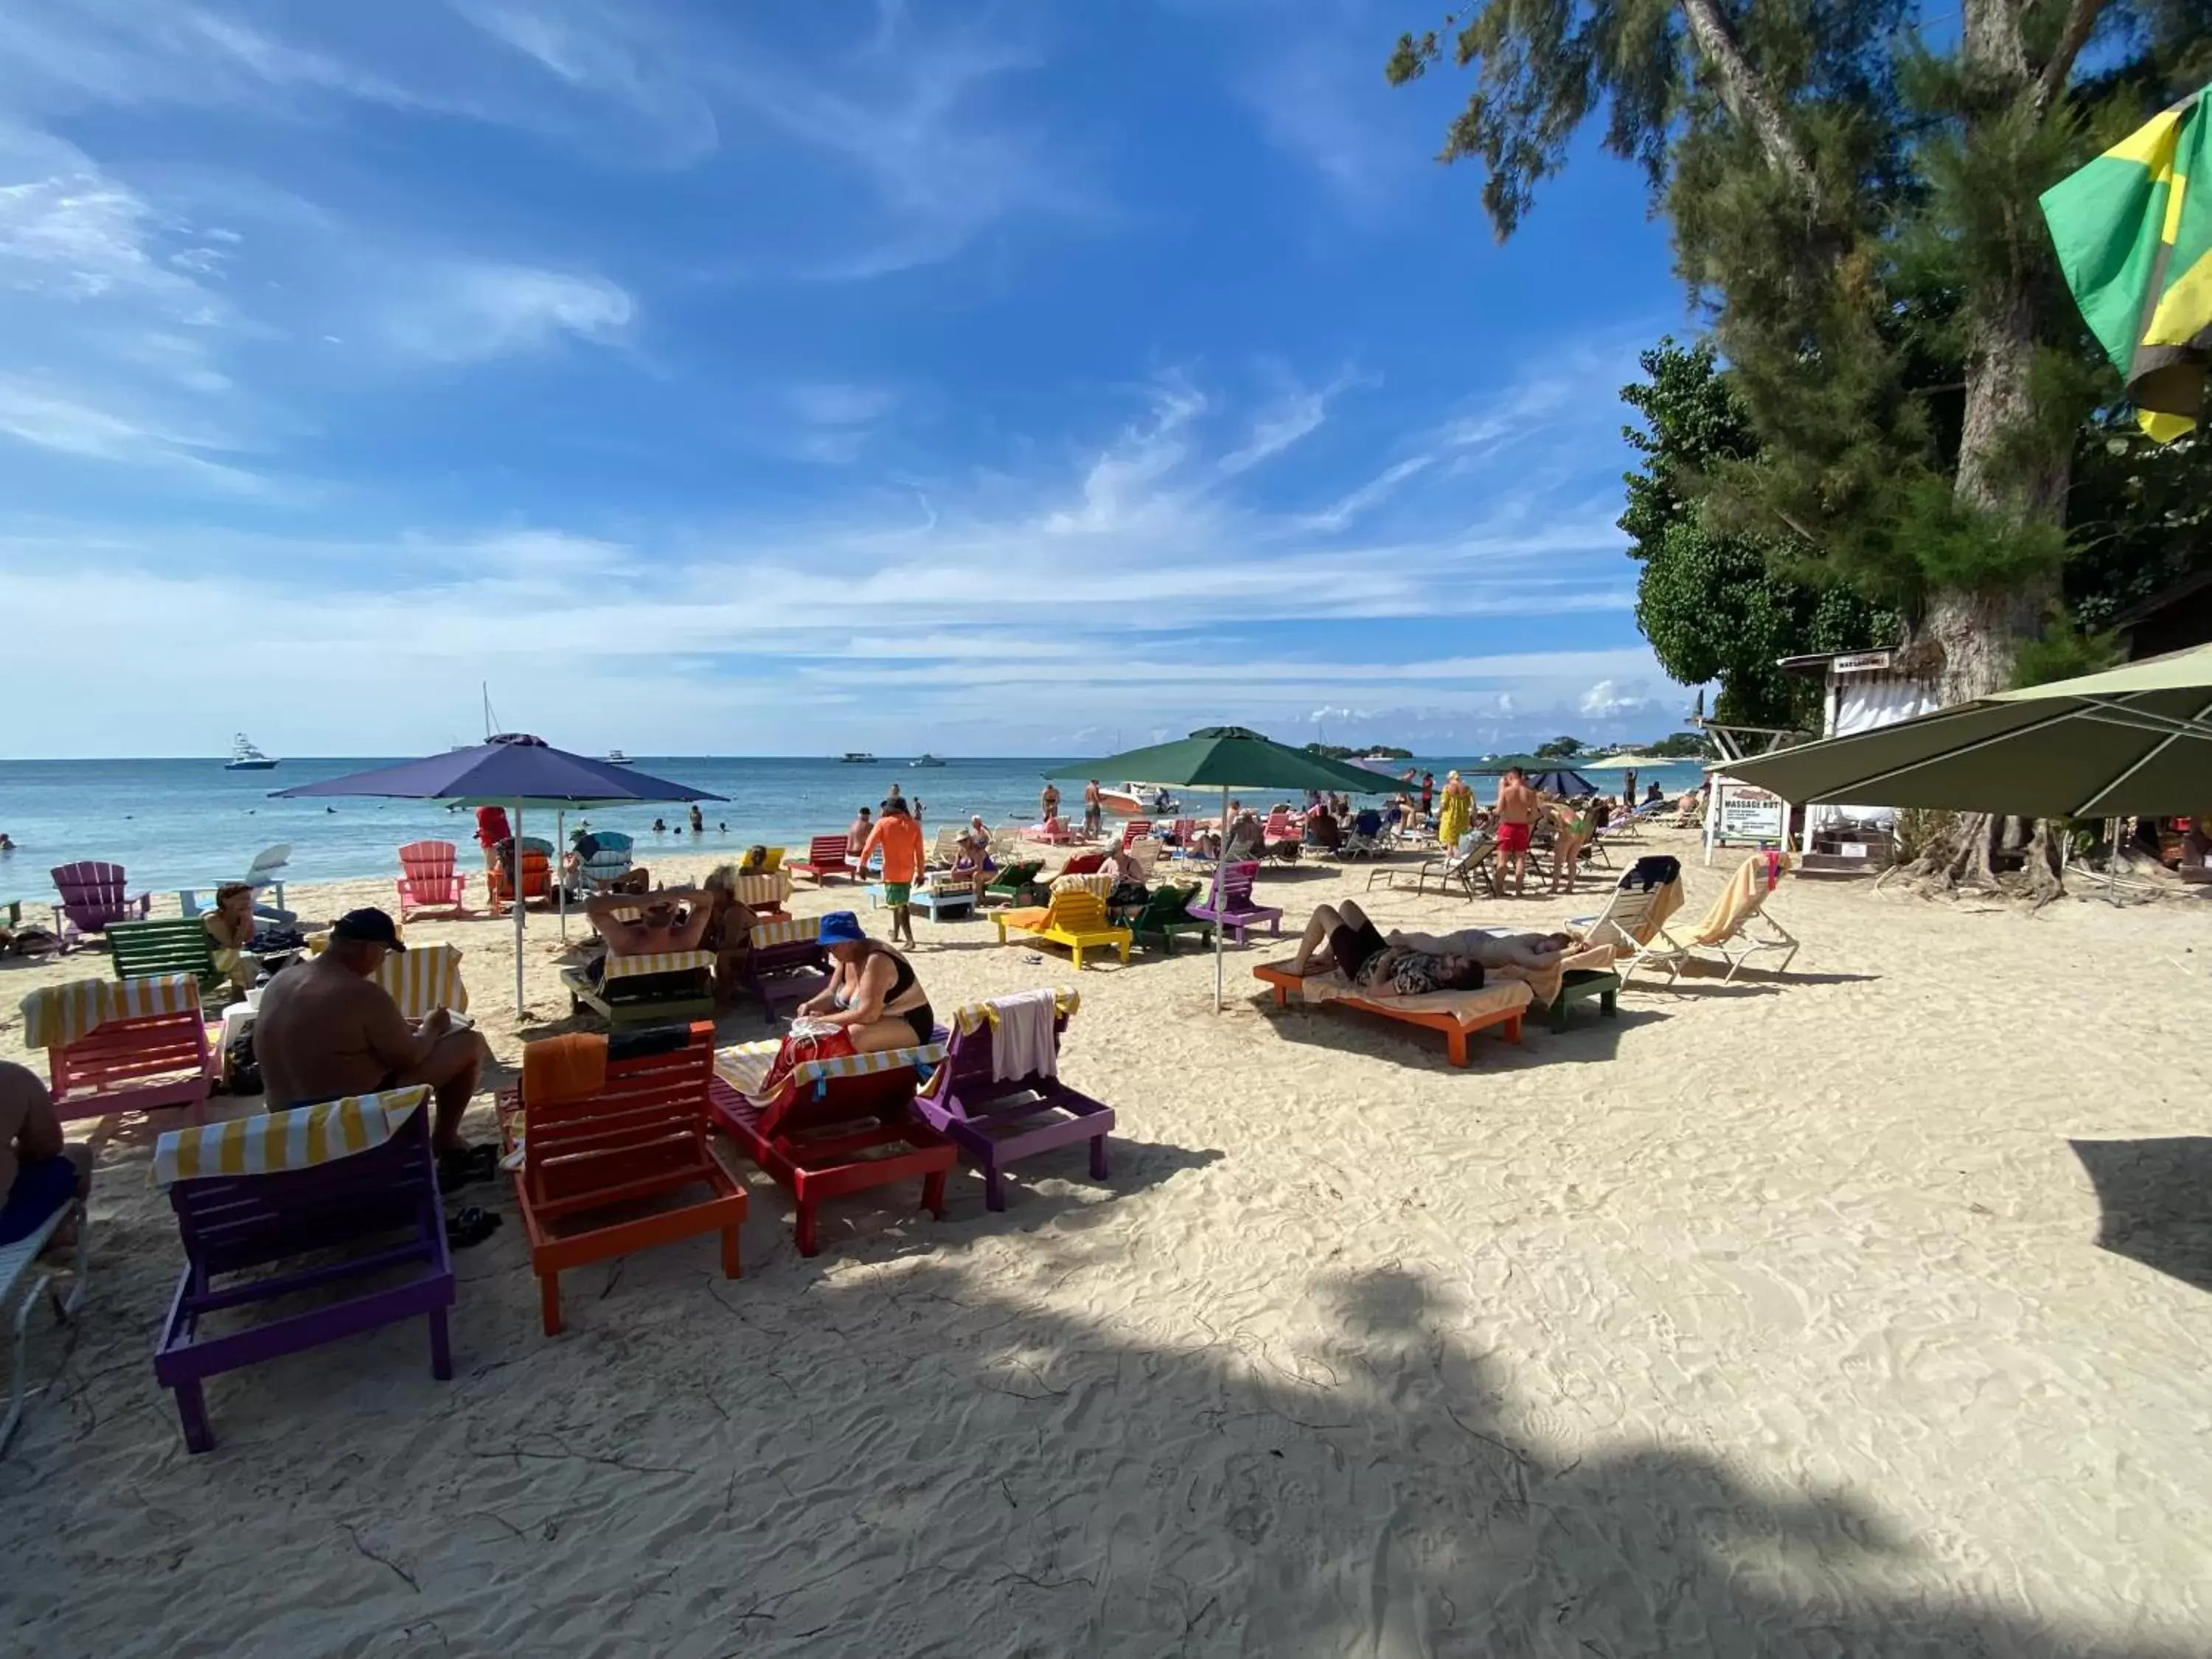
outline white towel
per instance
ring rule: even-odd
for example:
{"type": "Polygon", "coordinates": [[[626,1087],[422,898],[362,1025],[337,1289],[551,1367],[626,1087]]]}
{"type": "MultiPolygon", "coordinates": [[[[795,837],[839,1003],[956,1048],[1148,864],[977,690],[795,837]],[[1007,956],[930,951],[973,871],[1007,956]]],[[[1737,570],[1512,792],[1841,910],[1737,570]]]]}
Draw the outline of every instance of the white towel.
{"type": "Polygon", "coordinates": [[[1050,988],[1014,994],[994,1000],[991,1005],[996,1015],[993,1048],[994,1080],[1008,1080],[1033,1075],[1048,1077],[1056,1076],[1056,997],[1050,988]]]}

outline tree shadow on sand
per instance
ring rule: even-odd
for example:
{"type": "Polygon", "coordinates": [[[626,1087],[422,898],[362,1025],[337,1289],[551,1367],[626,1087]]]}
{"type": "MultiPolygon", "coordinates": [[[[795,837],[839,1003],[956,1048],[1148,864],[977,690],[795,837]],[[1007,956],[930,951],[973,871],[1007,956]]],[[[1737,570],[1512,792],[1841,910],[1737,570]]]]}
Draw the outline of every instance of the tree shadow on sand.
{"type": "Polygon", "coordinates": [[[2212,1291],[2212,1137],[2185,1136],[2112,1141],[2073,1140],[2070,1144],[2088,1173],[2101,1206],[2099,1246],[2212,1291]]]}

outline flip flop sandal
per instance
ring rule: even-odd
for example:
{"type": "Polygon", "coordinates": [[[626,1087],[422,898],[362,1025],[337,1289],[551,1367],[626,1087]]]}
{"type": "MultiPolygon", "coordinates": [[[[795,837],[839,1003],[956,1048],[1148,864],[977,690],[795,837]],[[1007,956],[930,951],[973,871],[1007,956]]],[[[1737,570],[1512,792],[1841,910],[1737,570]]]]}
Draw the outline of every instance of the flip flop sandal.
{"type": "Polygon", "coordinates": [[[450,1246],[456,1249],[470,1248],[486,1241],[498,1231],[504,1218],[500,1215],[474,1206],[463,1206],[448,1218],[446,1224],[447,1238],[450,1246]]]}

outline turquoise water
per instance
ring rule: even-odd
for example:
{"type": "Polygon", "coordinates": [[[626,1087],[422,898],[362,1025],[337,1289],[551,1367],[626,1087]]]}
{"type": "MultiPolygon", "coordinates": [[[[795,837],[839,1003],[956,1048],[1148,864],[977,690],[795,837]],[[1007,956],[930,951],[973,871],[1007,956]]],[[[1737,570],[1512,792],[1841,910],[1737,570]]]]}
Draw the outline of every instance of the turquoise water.
{"type": "MultiPolygon", "coordinates": [[[[228,773],[215,760],[0,762],[0,825],[20,849],[0,858],[0,899],[46,897],[51,866],[85,859],[123,864],[136,890],[203,885],[238,874],[259,849],[280,841],[292,845],[289,881],[344,879],[397,873],[396,848],[421,838],[471,842],[472,817],[431,802],[367,799],[274,800],[270,792],[392,763],[392,758],[285,760],[274,772],[228,773]]],[[[895,779],[908,798],[925,803],[927,824],[957,823],[978,811],[992,824],[1032,818],[1048,759],[978,758],[949,760],[944,768],[911,768],[901,760],[856,765],[830,760],[635,756],[641,771],[730,797],[729,804],[705,803],[706,834],[653,833],[656,816],[680,827],[686,818],[682,805],[590,811],[594,827],[626,831],[637,838],[639,861],[650,863],[653,850],[737,853],[750,843],[800,844],[809,835],[843,830],[860,805],[874,805],[895,779]]],[[[1685,764],[1644,775],[1674,793],[1698,779],[1698,768],[1685,764]]],[[[523,832],[552,836],[552,820],[532,815],[523,832]]],[[[1471,762],[1438,759],[1418,763],[1437,774],[1471,762]]],[[[1618,787],[1618,775],[1593,774],[1601,787],[1618,787]]],[[[1062,782],[1063,796],[1079,802],[1079,786],[1062,782]]],[[[1478,797],[1490,799],[1495,787],[1478,779],[1478,797]]]]}

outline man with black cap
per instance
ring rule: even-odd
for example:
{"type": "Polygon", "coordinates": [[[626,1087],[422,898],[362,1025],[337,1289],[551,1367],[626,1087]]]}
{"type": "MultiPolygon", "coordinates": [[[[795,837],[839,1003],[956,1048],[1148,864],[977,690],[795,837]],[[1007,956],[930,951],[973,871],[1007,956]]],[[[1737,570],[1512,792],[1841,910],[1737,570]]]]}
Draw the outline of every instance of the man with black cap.
{"type": "Polygon", "coordinates": [[[277,974],[263,991],[253,1029],[254,1048],[263,1073],[266,1106],[270,1111],[410,1085],[431,1085],[435,1103],[433,1137],[442,1186],[492,1177],[498,1158],[495,1146],[466,1147],[459,1139],[459,1123],[477,1088],[486,1048],[475,1030],[453,1028],[450,1012],[441,1007],[411,1024],[374,975],[389,952],[405,951],[391,917],[380,908],[349,911],[333,924],[325,950],[318,957],[277,974]]]}

